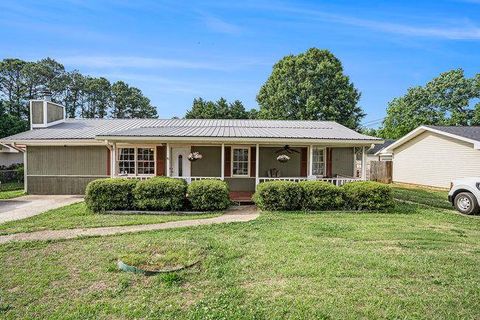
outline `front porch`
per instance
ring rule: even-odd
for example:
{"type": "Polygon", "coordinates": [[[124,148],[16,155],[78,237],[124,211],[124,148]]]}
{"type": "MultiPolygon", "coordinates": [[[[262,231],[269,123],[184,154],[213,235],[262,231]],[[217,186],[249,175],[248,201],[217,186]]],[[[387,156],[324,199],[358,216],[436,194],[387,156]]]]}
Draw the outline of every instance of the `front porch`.
{"type": "Polygon", "coordinates": [[[193,181],[207,179],[218,179],[226,181],[230,187],[232,200],[239,202],[246,201],[251,201],[251,197],[259,183],[276,180],[284,180],[297,182],[307,180],[321,180],[340,186],[349,182],[365,179],[366,146],[350,144],[324,145],[245,144],[215,144],[171,143],[151,144],[111,143],[110,148],[110,154],[111,176],[141,179],[146,179],[156,176],[165,176],[185,179],[189,184],[193,181]]]}

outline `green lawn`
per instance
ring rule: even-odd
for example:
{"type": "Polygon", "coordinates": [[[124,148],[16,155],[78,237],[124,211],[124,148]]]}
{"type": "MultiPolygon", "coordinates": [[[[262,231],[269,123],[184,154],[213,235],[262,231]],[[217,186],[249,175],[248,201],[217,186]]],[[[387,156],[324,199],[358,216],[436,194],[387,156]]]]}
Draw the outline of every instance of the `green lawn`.
{"type": "Polygon", "coordinates": [[[93,227],[119,226],[145,224],[161,223],[165,222],[183,220],[207,218],[217,216],[221,213],[210,213],[195,215],[154,215],[132,214],[95,214],[90,212],[86,207],[83,201],[82,202],[51,210],[36,216],[21,220],[0,224],[0,235],[21,232],[29,232],[41,230],[52,229],[84,228],[93,227]]]}
{"type": "Polygon", "coordinates": [[[53,242],[0,244],[0,318],[91,319],[105,318],[204,319],[369,319],[377,318],[404,319],[480,319],[480,218],[457,215],[452,211],[400,203],[395,213],[347,213],[331,212],[315,214],[295,213],[265,213],[252,222],[208,226],[106,237],[53,242]],[[174,274],[148,277],[117,271],[115,265],[117,257],[144,250],[148,246],[167,247],[179,241],[186,241],[203,251],[203,261],[197,266],[174,274]]]}
{"type": "Polygon", "coordinates": [[[23,183],[13,182],[8,182],[6,183],[1,183],[0,186],[0,200],[15,198],[21,196],[25,194],[23,188],[24,188],[23,183]]]}
{"type": "Polygon", "coordinates": [[[433,189],[423,188],[405,185],[399,184],[392,184],[394,196],[397,199],[408,201],[440,208],[449,209],[453,209],[452,204],[448,200],[448,191],[433,189]]]}

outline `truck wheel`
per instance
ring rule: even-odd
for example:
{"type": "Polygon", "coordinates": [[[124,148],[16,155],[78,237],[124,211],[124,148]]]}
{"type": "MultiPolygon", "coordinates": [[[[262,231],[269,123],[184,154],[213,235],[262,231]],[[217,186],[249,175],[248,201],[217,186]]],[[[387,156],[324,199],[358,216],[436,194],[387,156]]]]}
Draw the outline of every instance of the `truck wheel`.
{"type": "Polygon", "coordinates": [[[475,214],[479,212],[479,205],[475,197],[472,193],[468,192],[462,192],[455,196],[454,203],[455,208],[460,212],[468,215],[475,214]]]}

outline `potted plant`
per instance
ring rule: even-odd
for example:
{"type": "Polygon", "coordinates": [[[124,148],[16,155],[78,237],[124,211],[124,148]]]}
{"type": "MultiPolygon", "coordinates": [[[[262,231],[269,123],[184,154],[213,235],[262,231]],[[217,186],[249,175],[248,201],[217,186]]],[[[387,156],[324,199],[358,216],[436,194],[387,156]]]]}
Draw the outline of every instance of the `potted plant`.
{"type": "Polygon", "coordinates": [[[290,157],[288,155],[282,154],[283,155],[279,155],[277,158],[277,162],[278,160],[279,162],[284,163],[290,160],[290,157]]]}
{"type": "Polygon", "coordinates": [[[198,152],[193,152],[188,155],[188,160],[193,162],[194,161],[201,159],[202,159],[203,155],[198,152]]]}

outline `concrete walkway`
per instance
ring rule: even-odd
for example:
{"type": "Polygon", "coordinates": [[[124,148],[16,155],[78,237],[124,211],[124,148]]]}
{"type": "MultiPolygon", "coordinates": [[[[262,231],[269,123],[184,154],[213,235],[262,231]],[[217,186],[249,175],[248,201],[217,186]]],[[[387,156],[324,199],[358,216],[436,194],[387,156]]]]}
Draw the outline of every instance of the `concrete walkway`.
{"type": "Polygon", "coordinates": [[[3,222],[18,220],[37,215],[46,211],[82,201],[84,197],[69,195],[28,195],[20,197],[6,200],[0,200],[0,223],[5,223],[3,222]]]}
{"type": "Polygon", "coordinates": [[[237,207],[233,207],[224,214],[218,217],[203,219],[199,219],[169,222],[156,224],[125,226],[75,229],[53,230],[38,231],[29,233],[22,233],[0,236],[0,244],[15,241],[37,241],[48,240],[71,239],[88,236],[104,236],[147,231],[171,229],[173,228],[188,227],[235,222],[245,222],[253,220],[257,218],[259,214],[255,206],[241,206],[237,207]]]}

